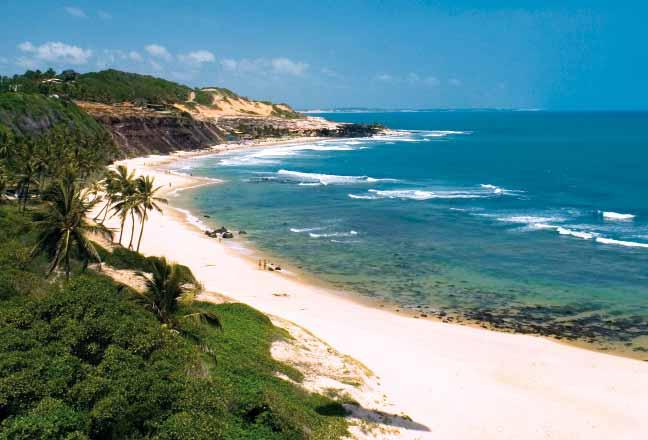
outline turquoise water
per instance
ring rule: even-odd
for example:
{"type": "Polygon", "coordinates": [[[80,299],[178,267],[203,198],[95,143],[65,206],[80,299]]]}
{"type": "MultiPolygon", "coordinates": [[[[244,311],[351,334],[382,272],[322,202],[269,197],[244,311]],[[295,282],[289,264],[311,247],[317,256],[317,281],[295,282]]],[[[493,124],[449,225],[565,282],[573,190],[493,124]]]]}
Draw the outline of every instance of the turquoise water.
{"type": "Polygon", "coordinates": [[[340,121],[381,123],[401,131],[398,135],[367,139],[336,140],[245,151],[179,163],[178,170],[227,180],[224,184],[183,193],[179,202],[199,213],[214,217],[231,229],[245,229],[254,245],[338,287],[369,297],[388,300],[431,316],[478,321],[497,328],[542,334],[596,344],[599,348],[621,348],[641,356],[648,344],[648,113],[458,112],[331,113],[322,116],[340,121]]]}

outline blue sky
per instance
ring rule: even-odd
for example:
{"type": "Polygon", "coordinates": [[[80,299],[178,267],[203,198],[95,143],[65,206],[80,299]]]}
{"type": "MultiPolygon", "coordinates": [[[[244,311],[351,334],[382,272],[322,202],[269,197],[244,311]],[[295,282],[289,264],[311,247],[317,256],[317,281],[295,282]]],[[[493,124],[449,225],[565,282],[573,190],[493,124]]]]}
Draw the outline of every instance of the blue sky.
{"type": "Polygon", "coordinates": [[[11,74],[30,68],[72,68],[84,72],[109,67],[159,76],[194,86],[221,85],[253,98],[287,102],[299,108],[321,108],[353,106],[403,108],[465,108],[648,109],[648,48],[647,43],[648,2],[636,0],[569,0],[359,1],[164,1],[87,1],[65,2],[22,0],[5,0],[0,18],[0,73],[11,74]]]}

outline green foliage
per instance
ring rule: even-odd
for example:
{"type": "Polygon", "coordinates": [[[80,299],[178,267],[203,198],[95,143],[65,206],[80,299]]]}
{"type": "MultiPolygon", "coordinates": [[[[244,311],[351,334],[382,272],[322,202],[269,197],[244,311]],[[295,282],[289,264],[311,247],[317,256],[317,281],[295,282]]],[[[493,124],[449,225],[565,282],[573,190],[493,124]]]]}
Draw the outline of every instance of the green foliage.
{"type": "Polygon", "coordinates": [[[83,261],[83,270],[87,267],[90,260],[101,262],[100,258],[93,244],[88,238],[88,234],[97,234],[107,238],[112,238],[112,233],[102,225],[88,223],[86,218],[96,204],[98,200],[89,201],[89,193],[80,187],[79,183],[72,177],[68,176],[53,185],[44,198],[47,204],[46,213],[42,220],[38,220],[39,235],[31,255],[45,254],[50,262],[48,270],[48,275],[52,273],[56,268],[61,267],[65,268],[66,279],[69,279],[71,267],[71,259],[75,257],[83,261]]]}
{"type": "Polygon", "coordinates": [[[117,269],[128,269],[145,272],[148,272],[150,267],[150,262],[153,257],[147,257],[137,252],[121,247],[116,247],[111,252],[95,244],[95,248],[96,248],[102,261],[107,264],[117,269]]]}
{"type": "Polygon", "coordinates": [[[288,110],[275,104],[272,104],[272,115],[275,116],[283,118],[292,119],[301,118],[300,114],[294,111],[284,103],[289,110],[288,110]]]}
{"type": "Polygon", "coordinates": [[[47,97],[40,94],[14,93],[0,93],[0,129],[8,130],[19,136],[39,136],[54,126],[58,126],[71,132],[75,132],[85,138],[99,138],[109,136],[105,128],[72,102],[68,100],[47,97]]]}
{"type": "Polygon", "coordinates": [[[213,103],[214,99],[212,94],[208,92],[199,89],[195,89],[195,94],[194,101],[199,104],[206,106],[211,106],[213,103]]]}
{"type": "MultiPolygon", "coordinates": [[[[180,303],[177,317],[199,312],[218,315],[225,330],[191,320],[179,320],[182,331],[172,331],[160,325],[155,316],[137,303],[133,292],[100,275],[91,272],[72,278],[69,283],[48,283],[41,274],[46,261],[27,259],[19,256],[33,246],[37,235],[30,218],[19,214],[15,206],[0,206],[0,274],[10,273],[23,279],[36,278],[31,285],[16,282],[8,292],[0,280],[0,439],[194,439],[335,439],[346,434],[345,410],[326,397],[309,393],[275,375],[278,371],[300,381],[300,372],[273,359],[270,354],[270,343],[287,335],[273,325],[266,316],[245,305],[230,304],[180,303]],[[183,337],[191,332],[201,340],[183,337]]],[[[124,265],[133,260],[142,267],[151,261],[128,251],[119,256],[124,265]]]]}
{"type": "Polygon", "coordinates": [[[61,92],[74,99],[106,103],[125,102],[125,101],[151,103],[169,103],[182,102],[187,99],[191,89],[186,86],[152,76],[129,73],[111,69],[98,72],[93,72],[80,75],[74,82],[60,86],[61,92]]]}

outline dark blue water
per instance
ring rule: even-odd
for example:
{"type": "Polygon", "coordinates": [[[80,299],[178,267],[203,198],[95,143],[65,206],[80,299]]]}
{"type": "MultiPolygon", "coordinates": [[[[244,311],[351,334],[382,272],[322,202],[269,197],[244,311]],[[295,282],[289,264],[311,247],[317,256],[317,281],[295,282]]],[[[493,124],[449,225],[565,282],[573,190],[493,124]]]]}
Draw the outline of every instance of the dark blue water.
{"type": "Polygon", "coordinates": [[[224,178],[227,184],[197,190],[183,196],[183,203],[234,228],[248,230],[250,239],[261,248],[337,286],[370,297],[385,299],[444,318],[475,320],[497,328],[536,333],[593,343],[600,348],[621,348],[641,356],[648,342],[648,113],[455,112],[325,114],[328,119],[351,122],[379,122],[401,131],[396,135],[367,139],[339,140],[234,153],[181,164],[197,174],[224,178]]]}

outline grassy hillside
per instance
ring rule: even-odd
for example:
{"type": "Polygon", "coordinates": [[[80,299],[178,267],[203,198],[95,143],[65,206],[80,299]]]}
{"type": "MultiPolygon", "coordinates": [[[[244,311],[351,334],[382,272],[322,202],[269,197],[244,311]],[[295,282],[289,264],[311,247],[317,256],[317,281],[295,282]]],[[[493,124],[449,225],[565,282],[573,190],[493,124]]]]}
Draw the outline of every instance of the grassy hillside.
{"type": "Polygon", "coordinates": [[[20,136],[30,136],[42,134],[54,126],[63,126],[89,137],[109,136],[105,128],[72,102],[67,100],[52,98],[39,94],[13,93],[0,93],[0,130],[5,131],[9,130],[20,136]]]}
{"type": "MultiPolygon", "coordinates": [[[[19,214],[13,205],[0,206],[0,439],[197,439],[337,439],[347,431],[343,408],[326,397],[309,393],[275,375],[279,372],[299,382],[300,372],[271,358],[269,348],[273,340],[286,337],[283,331],[274,327],[266,316],[244,305],[195,303],[179,313],[194,312],[198,309],[217,314],[223,325],[223,332],[212,326],[196,323],[183,328],[195,336],[189,338],[160,324],[153,314],[138,304],[135,293],[98,273],[76,274],[68,284],[61,279],[46,279],[43,275],[47,263],[43,258],[31,259],[29,253],[36,239],[36,229],[30,215],[19,214]]],[[[124,250],[111,261],[123,267],[146,268],[146,259],[132,252],[124,250]]],[[[38,216],[41,207],[34,207],[31,214],[38,216]]]]}
{"type": "MultiPolygon", "coordinates": [[[[110,69],[105,71],[82,74],[72,83],[67,86],[67,92],[71,98],[75,99],[107,103],[112,103],[130,101],[141,101],[151,103],[169,103],[182,102],[188,99],[191,88],[180,84],[151,76],[124,72],[110,69]]],[[[64,84],[61,91],[66,91],[64,84]]]]}

